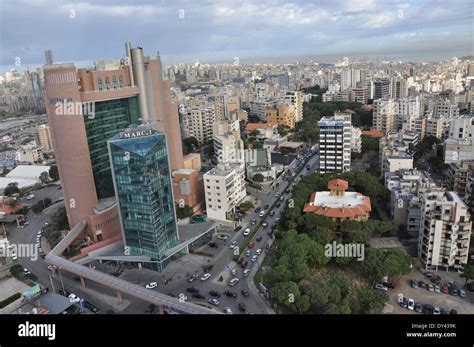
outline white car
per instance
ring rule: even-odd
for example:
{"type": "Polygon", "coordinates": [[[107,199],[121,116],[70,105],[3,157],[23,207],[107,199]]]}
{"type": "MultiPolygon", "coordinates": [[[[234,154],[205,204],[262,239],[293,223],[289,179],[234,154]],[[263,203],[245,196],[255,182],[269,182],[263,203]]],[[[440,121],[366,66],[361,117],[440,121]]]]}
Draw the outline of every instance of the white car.
{"type": "Polygon", "coordinates": [[[33,194],[31,194],[27,196],[26,199],[27,200],[31,200],[35,198],[35,195],[33,194]]]}
{"type": "Polygon", "coordinates": [[[414,310],[415,304],[414,300],[410,298],[409,300],[408,298],[408,309],[410,310],[414,310]]]}
{"type": "Polygon", "coordinates": [[[23,268],[23,273],[24,275],[28,275],[32,273],[26,268],[23,268]]]}
{"type": "Polygon", "coordinates": [[[205,281],[209,279],[211,276],[211,274],[209,273],[205,273],[200,279],[201,281],[205,281]]]}
{"type": "Polygon", "coordinates": [[[248,249],[245,253],[246,256],[251,256],[251,251],[249,250],[248,249]]]}
{"type": "Polygon", "coordinates": [[[41,237],[42,233],[42,230],[39,230],[37,234],[37,237],[41,237]]]}
{"type": "Polygon", "coordinates": [[[68,298],[69,298],[70,302],[72,303],[76,303],[80,302],[81,299],[75,295],[76,294],[71,293],[68,298]]]}
{"type": "Polygon", "coordinates": [[[256,255],[260,255],[262,251],[262,249],[257,249],[255,252],[256,255]]]}
{"type": "Polygon", "coordinates": [[[374,287],[376,289],[387,291],[388,289],[387,287],[382,284],[375,284],[374,287]]]}
{"type": "Polygon", "coordinates": [[[233,241],[229,246],[230,249],[234,249],[236,247],[237,243],[237,241],[233,241]]]}
{"type": "Polygon", "coordinates": [[[259,216],[259,217],[263,217],[265,215],[265,211],[264,210],[260,211],[259,216]]]}
{"type": "Polygon", "coordinates": [[[433,313],[435,315],[440,315],[441,313],[441,312],[440,308],[436,306],[435,308],[434,306],[433,313]]]}
{"type": "Polygon", "coordinates": [[[255,255],[253,256],[252,256],[251,260],[253,263],[257,262],[258,257],[259,256],[255,255]]]}
{"type": "Polygon", "coordinates": [[[147,290],[148,289],[153,289],[157,287],[158,286],[157,282],[152,282],[150,283],[145,286],[147,290]]]}
{"type": "Polygon", "coordinates": [[[16,252],[14,251],[11,252],[11,257],[13,260],[17,260],[18,257],[17,256],[16,252]]]}
{"type": "Polygon", "coordinates": [[[250,271],[249,269],[246,269],[244,270],[242,275],[244,276],[242,277],[247,277],[249,275],[250,271]]]}
{"type": "Polygon", "coordinates": [[[248,236],[250,233],[250,228],[246,228],[243,233],[244,236],[248,236]]]}
{"type": "Polygon", "coordinates": [[[230,307],[225,307],[223,311],[225,314],[233,314],[233,313],[230,307]]]}
{"type": "Polygon", "coordinates": [[[234,276],[236,276],[237,275],[237,271],[234,267],[231,271],[231,275],[234,276]]]}
{"type": "Polygon", "coordinates": [[[238,285],[239,279],[235,277],[231,279],[228,283],[229,287],[230,285],[231,287],[236,285],[237,283],[238,285]]]}

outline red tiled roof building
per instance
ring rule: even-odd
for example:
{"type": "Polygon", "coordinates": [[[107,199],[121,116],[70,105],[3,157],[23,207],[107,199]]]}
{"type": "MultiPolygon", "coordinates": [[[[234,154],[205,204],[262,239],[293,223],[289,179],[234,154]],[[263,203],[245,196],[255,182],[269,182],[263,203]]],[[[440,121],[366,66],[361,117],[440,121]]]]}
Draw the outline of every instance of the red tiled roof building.
{"type": "Polygon", "coordinates": [[[348,186],[349,186],[347,181],[339,179],[328,181],[328,187],[329,191],[315,192],[311,195],[309,203],[305,204],[303,211],[307,213],[314,213],[314,214],[338,220],[344,219],[348,219],[360,221],[364,221],[368,220],[371,210],[371,205],[370,198],[357,192],[347,192],[348,186]]]}

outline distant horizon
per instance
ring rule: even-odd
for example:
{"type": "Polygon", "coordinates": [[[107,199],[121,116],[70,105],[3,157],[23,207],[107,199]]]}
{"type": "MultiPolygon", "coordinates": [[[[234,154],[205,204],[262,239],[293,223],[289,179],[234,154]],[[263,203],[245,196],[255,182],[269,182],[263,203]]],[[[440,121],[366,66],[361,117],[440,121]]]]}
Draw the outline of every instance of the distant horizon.
{"type": "MultiPolygon", "coordinates": [[[[366,60],[373,60],[408,63],[421,63],[440,62],[449,60],[455,57],[459,58],[473,56],[474,53],[462,52],[462,54],[457,54],[444,53],[436,58],[432,55],[419,53],[400,55],[368,54],[319,54],[311,53],[291,55],[270,56],[239,57],[241,65],[270,64],[287,64],[306,63],[311,61],[315,61],[332,64],[342,60],[345,57],[354,59],[353,62],[360,63],[366,60]]],[[[230,59],[222,59],[211,61],[202,60],[197,57],[193,58],[191,57],[181,60],[165,55],[160,54],[163,66],[183,65],[194,64],[197,60],[201,64],[217,65],[228,64],[233,64],[233,57],[230,59]]],[[[27,68],[31,71],[42,67],[45,63],[37,63],[33,64],[11,65],[0,65],[0,75],[4,74],[12,69],[22,72],[27,68]]],[[[64,61],[54,60],[54,63],[73,63],[78,68],[83,68],[92,67],[96,61],[116,59],[122,58],[118,56],[116,57],[106,57],[89,60],[64,61]]],[[[147,47],[143,47],[146,55],[154,55],[147,50],[147,47]]],[[[53,57],[55,58],[53,50],[53,57]]]]}

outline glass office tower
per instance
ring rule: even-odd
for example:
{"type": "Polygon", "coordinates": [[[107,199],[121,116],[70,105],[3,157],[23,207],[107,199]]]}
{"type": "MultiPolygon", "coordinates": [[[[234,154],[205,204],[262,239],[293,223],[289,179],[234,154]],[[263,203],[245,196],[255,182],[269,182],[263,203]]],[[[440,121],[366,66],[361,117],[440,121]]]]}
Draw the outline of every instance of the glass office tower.
{"type": "Polygon", "coordinates": [[[167,150],[166,135],[147,125],[133,126],[118,134],[108,141],[109,153],[116,196],[119,208],[123,236],[125,246],[130,255],[142,255],[152,258],[147,265],[160,272],[167,264],[163,261],[166,251],[177,244],[178,239],[177,228],[173,199],[172,186],[167,150]]]}

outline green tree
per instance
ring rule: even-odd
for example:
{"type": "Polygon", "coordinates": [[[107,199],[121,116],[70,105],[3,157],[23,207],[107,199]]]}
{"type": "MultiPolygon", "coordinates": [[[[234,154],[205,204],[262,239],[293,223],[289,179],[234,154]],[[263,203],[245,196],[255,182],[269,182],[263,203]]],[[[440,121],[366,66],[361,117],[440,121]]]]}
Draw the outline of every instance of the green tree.
{"type": "Polygon", "coordinates": [[[261,174],[258,173],[256,174],[252,177],[252,180],[255,182],[263,182],[264,178],[265,177],[261,174]]]}
{"type": "Polygon", "coordinates": [[[372,288],[361,288],[357,290],[354,300],[352,302],[352,312],[357,314],[380,313],[384,309],[385,304],[388,300],[388,295],[384,291],[371,289],[372,288]]]}
{"type": "Polygon", "coordinates": [[[287,282],[282,282],[278,283],[272,287],[271,287],[270,291],[271,297],[279,303],[289,308],[294,309],[295,303],[299,298],[301,294],[297,284],[288,280],[287,282]]]}
{"type": "Polygon", "coordinates": [[[60,179],[59,174],[58,168],[57,165],[52,165],[49,170],[49,177],[54,181],[58,181],[60,179]]]}
{"type": "Polygon", "coordinates": [[[177,206],[176,211],[178,220],[179,219],[184,219],[192,216],[193,214],[193,210],[190,206],[186,205],[185,205],[182,207],[177,206]]]}
{"type": "Polygon", "coordinates": [[[474,265],[468,264],[464,265],[463,266],[463,272],[461,275],[462,278],[465,278],[465,286],[469,280],[474,280],[474,265]]]}
{"type": "Polygon", "coordinates": [[[4,190],[4,195],[9,196],[16,194],[20,192],[20,190],[18,187],[18,183],[16,182],[12,182],[7,185],[4,190]]]}
{"type": "Polygon", "coordinates": [[[240,210],[246,211],[250,210],[254,208],[254,204],[250,201],[245,201],[240,204],[240,210]]]}
{"type": "Polygon", "coordinates": [[[191,152],[195,149],[199,147],[199,144],[196,138],[194,137],[188,137],[183,140],[183,149],[185,153],[186,154],[187,154],[191,152]]]}
{"type": "Polygon", "coordinates": [[[50,179],[48,174],[49,173],[45,171],[40,174],[39,178],[42,184],[44,184],[48,183],[50,179]]]}

